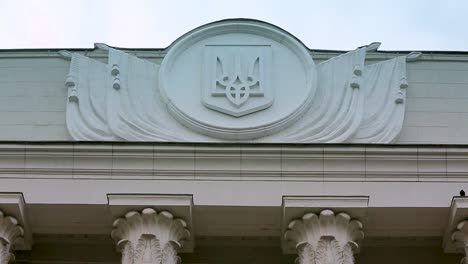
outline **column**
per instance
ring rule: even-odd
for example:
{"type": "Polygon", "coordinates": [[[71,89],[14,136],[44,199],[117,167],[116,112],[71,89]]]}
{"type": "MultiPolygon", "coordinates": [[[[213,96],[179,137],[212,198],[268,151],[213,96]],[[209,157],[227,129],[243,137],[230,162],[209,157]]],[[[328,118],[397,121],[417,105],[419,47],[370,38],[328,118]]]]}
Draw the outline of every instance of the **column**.
{"type": "Polygon", "coordinates": [[[463,264],[468,264],[468,197],[456,196],[451,199],[452,200],[449,213],[449,219],[446,232],[445,232],[443,240],[443,247],[445,253],[460,253],[465,254],[460,263],[463,264]]]}
{"type": "Polygon", "coordinates": [[[18,225],[17,219],[11,216],[7,216],[0,210],[0,264],[6,264],[13,260],[14,260],[14,256],[12,252],[13,252],[15,244],[22,239],[24,235],[24,231],[22,227],[18,225]]]}
{"type": "Polygon", "coordinates": [[[364,234],[362,230],[362,224],[360,221],[351,219],[350,215],[343,213],[336,214],[331,210],[326,209],[321,211],[318,215],[313,213],[307,213],[303,215],[302,219],[297,219],[290,222],[285,233],[285,240],[292,242],[297,249],[299,255],[298,260],[298,264],[350,264],[354,263],[354,254],[359,247],[359,242],[364,238],[364,234]]]}
{"type": "Polygon", "coordinates": [[[468,253],[468,221],[466,220],[462,220],[464,221],[459,222],[457,226],[457,231],[453,232],[451,238],[455,245],[458,245],[458,247],[462,247],[465,256],[460,263],[463,264],[468,264],[468,257],[467,259],[468,253]]]}
{"type": "Polygon", "coordinates": [[[177,251],[182,245],[183,241],[190,237],[190,232],[188,231],[186,222],[179,218],[175,218],[170,212],[166,211],[157,212],[151,208],[146,208],[140,212],[132,211],[125,214],[125,217],[116,219],[113,224],[114,228],[111,234],[112,238],[116,241],[118,249],[122,252],[122,264],[173,264],[180,263],[180,259],[177,255],[177,251]]]}

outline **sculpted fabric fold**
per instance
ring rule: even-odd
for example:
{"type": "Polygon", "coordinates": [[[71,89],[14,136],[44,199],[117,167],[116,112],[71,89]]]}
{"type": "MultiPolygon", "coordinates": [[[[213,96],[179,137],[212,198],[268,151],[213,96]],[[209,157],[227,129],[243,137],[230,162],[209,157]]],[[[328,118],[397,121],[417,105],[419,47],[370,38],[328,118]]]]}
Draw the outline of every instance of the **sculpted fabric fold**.
{"type": "Polygon", "coordinates": [[[399,57],[366,65],[366,53],[376,50],[380,46],[374,43],[337,56],[316,64],[308,50],[294,38],[277,28],[255,22],[226,22],[219,24],[210,24],[196,30],[176,41],[168,50],[161,64],[98,43],[97,48],[108,52],[107,62],[102,62],[79,54],[63,53],[66,57],[71,58],[70,71],[66,81],[69,92],[67,106],[67,128],[73,139],[81,141],[139,141],[210,142],[321,143],[390,143],[396,140],[402,127],[405,113],[407,81],[406,76],[406,64],[413,56],[399,57]]]}

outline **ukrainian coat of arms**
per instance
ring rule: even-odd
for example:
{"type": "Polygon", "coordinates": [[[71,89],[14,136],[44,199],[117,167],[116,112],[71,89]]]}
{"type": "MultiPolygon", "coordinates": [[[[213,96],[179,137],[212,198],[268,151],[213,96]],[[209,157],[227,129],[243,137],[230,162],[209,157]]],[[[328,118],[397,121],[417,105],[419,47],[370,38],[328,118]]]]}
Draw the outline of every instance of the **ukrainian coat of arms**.
{"type": "Polygon", "coordinates": [[[271,75],[269,67],[271,59],[271,49],[269,45],[206,45],[204,51],[204,61],[202,95],[202,101],[205,106],[211,109],[233,116],[238,117],[271,107],[274,100],[273,90],[270,85],[271,79],[271,75]]]}

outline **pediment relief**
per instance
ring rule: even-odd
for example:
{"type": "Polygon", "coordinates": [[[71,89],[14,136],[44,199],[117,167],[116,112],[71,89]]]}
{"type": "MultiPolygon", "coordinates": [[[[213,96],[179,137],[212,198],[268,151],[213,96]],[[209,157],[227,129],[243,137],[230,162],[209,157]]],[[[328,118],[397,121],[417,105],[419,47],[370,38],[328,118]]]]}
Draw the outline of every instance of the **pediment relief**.
{"type": "MultiPolygon", "coordinates": [[[[366,52],[377,50],[378,44],[371,44],[316,64],[307,48],[289,33],[270,24],[251,20],[225,20],[200,27],[184,35],[171,45],[161,65],[156,64],[105,45],[97,46],[109,52],[108,63],[103,63],[78,54],[62,53],[72,59],[66,84],[69,90],[69,98],[67,108],[67,128],[75,140],[179,141],[207,142],[214,141],[235,141],[325,143],[357,142],[362,143],[389,143],[395,140],[401,129],[404,117],[406,91],[408,84],[406,77],[406,57],[400,57],[372,64],[365,64],[366,52]]],[[[418,55],[413,53],[408,59],[413,59],[418,55]]]]}

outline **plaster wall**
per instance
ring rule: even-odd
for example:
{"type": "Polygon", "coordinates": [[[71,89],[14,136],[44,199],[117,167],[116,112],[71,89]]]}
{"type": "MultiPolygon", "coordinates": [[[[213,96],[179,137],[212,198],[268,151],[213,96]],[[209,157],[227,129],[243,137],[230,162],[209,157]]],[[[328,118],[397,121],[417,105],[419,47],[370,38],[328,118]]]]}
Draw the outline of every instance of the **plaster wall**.
{"type": "MultiPolygon", "coordinates": [[[[0,52],[0,140],[9,141],[66,141],[71,140],[65,125],[65,111],[67,90],[63,84],[68,72],[69,62],[58,57],[55,51],[16,51],[14,52],[0,52]]],[[[424,55],[421,61],[409,63],[407,67],[409,85],[404,125],[397,143],[405,144],[410,143],[422,144],[426,143],[435,144],[468,144],[468,59],[468,55],[439,55],[424,55]]],[[[155,62],[161,61],[162,55],[160,51],[155,52],[145,51],[136,55],[147,58],[155,62]]],[[[314,57],[317,62],[337,54],[325,51],[321,56],[314,57]]],[[[374,59],[383,59],[392,56],[388,54],[374,54],[374,59]]],[[[98,59],[106,59],[97,53],[98,59]]]]}

